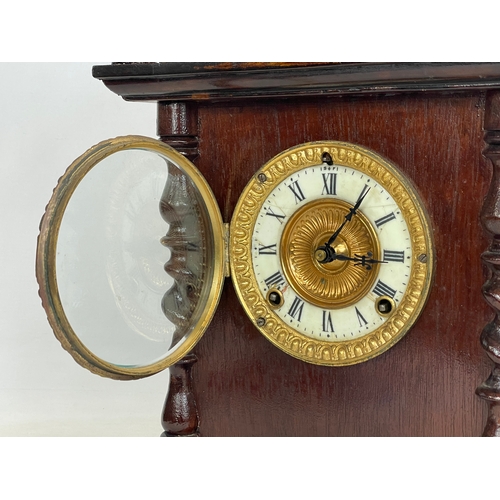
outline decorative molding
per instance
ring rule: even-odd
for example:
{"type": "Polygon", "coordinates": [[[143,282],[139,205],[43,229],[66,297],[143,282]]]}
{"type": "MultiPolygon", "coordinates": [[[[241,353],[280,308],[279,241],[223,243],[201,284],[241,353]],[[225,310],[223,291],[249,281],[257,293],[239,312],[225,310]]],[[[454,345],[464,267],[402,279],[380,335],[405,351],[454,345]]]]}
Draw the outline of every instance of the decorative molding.
{"type": "Polygon", "coordinates": [[[494,319],[484,327],[480,337],[481,344],[494,364],[491,374],[476,390],[476,394],[488,403],[489,409],[487,421],[482,436],[500,436],[500,91],[492,91],[487,93],[485,108],[485,121],[484,125],[486,146],[483,155],[491,161],[493,171],[489,190],[483,205],[481,215],[481,223],[484,229],[491,237],[490,247],[483,253],[481,257],[488,271],[488,278],[482,288],[483,296],[495,313],[494,319]]]}
{"type": "Polygon", "coordinates": [[[215,63],[189,63],[160,62],[154,63],[116,64],[93,66],[93,76],[103,82],[107,88],[129,102],[146,100],[162,102],[197,101],[212,101],[243,98],[254,99],[299,96],[320,96],[352,94],[383,94],[399,92],[456,90],[487,89],[500,86],[500,64],[488,62],[470,63],[425,62],[413,63],[215,63]]]}
{"type": "MultiPolygon", "coordinates": [[[[162,414],[163,437],[188,436],[199,436],[199,417],[195,398],[192,388],[191,370],[197,359],[196,354],[190,353],[169,368],[170,374],[170,383],[162,414]]],[[[175,103],[158,103],[157,133],[161,140],[177,150],[192,162],[199,156],[198,145],[198,118],[197,107],[195,103],[175,103]]],[[[172,229],[166,237],[164,243],[168,246],[172,244],[177,224],[173,224],[172,229]]],[[[175,259],[166,268],[167,272],[174,271],[175,259]]],[[[175,168],[169,171],[176,178],[175,168]]],[[[164,218],[169,214],[163,213],[164,218]]]]}
{"type": "Polygon", "coordinates": [[[169,368],[170,372],[170,381],[169,390],[164,405],[162,415],[162,425],[165,431],[161,437],[193,437],[199,435],[199,419],[196,405],[196,401],[192,389],[192,384],[191,371],[193,364],[198,360],[194,354],[188,354],[177,363],[169,368]]]}
{"type": "Polygon", "coordinates": [[[199,155],[198,124],[198,108],[195,103],[177,102],[168,103],[158,102],[157,130],[157,134],[162,142],[166,143],[177,150],[192,162],[196,160],[199,155]]]}

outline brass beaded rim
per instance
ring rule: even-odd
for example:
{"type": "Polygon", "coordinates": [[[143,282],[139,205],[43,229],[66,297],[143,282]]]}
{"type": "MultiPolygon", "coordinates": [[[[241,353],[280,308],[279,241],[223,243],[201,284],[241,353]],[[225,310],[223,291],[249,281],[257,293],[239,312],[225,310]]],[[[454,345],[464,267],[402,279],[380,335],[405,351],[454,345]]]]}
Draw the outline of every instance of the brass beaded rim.
{"type": "Polygon", "coordinates": [[[247,314],[266,338],[277,347],[292,356],[309,363],[331,366],[346,366],[366,361],[385,352],[403,337],[413,325],[423,310],[433,282],[435,259],[431,223],[419,196],[409,180],[395,166],[375,152],[355,144],[337,141],[318,141],[295,146],[278,154],[264,165],[249,182],[242,193],[235,208],[230,228],[230,255],[231,275],[236,292],[247,314]],[[398,306],[390,315],[385,323],[361,338],[351,340],[330,342],[311,338],[292,328],[277,316],[261,293],[253,270],[252,257],[252,234],[260,208],[276,185],[292,174],[308,167],[323,164],[323,154],[328,154],[336,165],[342,165],[366,173],[388,191],[400,209],[409,227],[409,237],[412,243],[412,263],[406,291],[398,306]],[[418,259],[418,255],[427,255],[425,260],[418,259]]]}
{"type": "Polygon", "coordinates": [[[210,323],[220,298],[224,277],[224,247],[222,218],[215,198],[207,182],[193,164],[173,148],[155,139],[139,136],[125,136],[104,141],[92,147],[72,163],[59,181],[48,204],[41,222],[37,248],[36,267],[36,274],[39,285],[39,294],[49,322],[62,347],[70,353],[76,362],[93,373],[110,378],[126,380],[150,376],[174,364],[186,355],[199,340],[210,323]],[[160,154],[175,164],[189,177],[203,202],[205,215],[213,236],[213,247],[208,265],[211,271],[210,281],[205,288],[202,303],[196,316],[198,320],[186,338],[178,347],[157,361],[145,366],[123,366],[107,362],[90,351],[80,339],[67,318],[59,294],[55,266],[59,230],[66,207],[72,195],[85,175],[100,162],[112,154],[129,149],[142,149],[160,154]]]}

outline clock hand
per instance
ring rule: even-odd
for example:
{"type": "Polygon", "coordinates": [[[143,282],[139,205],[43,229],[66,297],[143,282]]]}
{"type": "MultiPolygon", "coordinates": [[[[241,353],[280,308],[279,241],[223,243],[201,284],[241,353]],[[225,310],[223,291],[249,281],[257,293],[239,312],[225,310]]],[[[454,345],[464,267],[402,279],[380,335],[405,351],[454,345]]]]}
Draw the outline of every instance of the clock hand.
{"type": "Polygon", "coordinates": [[[360,206],[362,202],[368,193],[371,188],[367,188],[361,195],[358,199],[356,203],[353,208],[349,209],[349,213],[345,217],[344,221],[339,228],[335,231],[326,244],[326,246],[331,246],[347,222],[349,222],[356,213],[360,206]]]}
{"type": "Polygon", "coordinates": [[[355,254],[355,257],[351,257],[345,256],[341,254],[334,254],[333,259],[331,260],[348,261],[353,261],[357,263],[353,265],[360,265],[368,270],[372,270],[373,264],[378,263],[386,263],[388,262],[377,260],[372,258],[373,256],[372,252],[368,252],[368,255],[359,255],[355,254]]]}
{"type": "Polygon", "coordinates": [[[365,187],[358,199],[353,207],[349,209],[349,213],[345,217],[343,222],[337,230],[336,230],[325,244],[324,246],[319,247],[316,251],[316,257],[319,263],[327,263],[332,262],[335,258],[335,251],[331,246],[338,236],[347,222],[351,221],[352,217],[356,214],[361,204],[371,188],[365,186],[365,187]]]}
{"type": "Polygon", "coordinates": [[[360,265],[370,271],[375,263],[387,263],[386,261],[382,261],[373,259],[372,251],[365,255],[361,255],[355,254],[355,257],[351,257],[341,254],[337,254],[333,248],[328,246],[320,246],[316,251],[316,258],[318,262],[322,264],[331,262],[336,260],[341,261],[352,261],[357,263],[354,265],[360,265]]]}
{"type": "Polygon", "coordinates": [[[372,258],[373,254],[369,252],[365,255],[359,255],[355,254],[354,257],[347,257],[346,255],[336,254],[333,256],[333,260],[338,260],[343,261],[350,260],[356,262],[355,266],[365,267],[368,272],[373,268],[373,264],[388,264],[383,260],[377,260],[372,258]]]}

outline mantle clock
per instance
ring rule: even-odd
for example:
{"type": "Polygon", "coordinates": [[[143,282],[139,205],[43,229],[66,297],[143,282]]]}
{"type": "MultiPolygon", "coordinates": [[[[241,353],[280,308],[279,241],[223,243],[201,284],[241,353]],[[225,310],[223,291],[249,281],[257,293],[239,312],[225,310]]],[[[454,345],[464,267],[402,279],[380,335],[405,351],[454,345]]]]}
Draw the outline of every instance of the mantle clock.
{"type": "Polygon", "coordinates": [[[157,102],[157,138],[130,136],[106,139],[81,155],[59,180],[42,220],[37,252],[37,274],[42,302],[57,339],[79,364],[99,375],[124,380],[146,377],[169,368],[170,382],[161,417],[165,436],[500,436],[500,63],[118,63],[94,67],[92,75],[125,100],[157,102]]]}

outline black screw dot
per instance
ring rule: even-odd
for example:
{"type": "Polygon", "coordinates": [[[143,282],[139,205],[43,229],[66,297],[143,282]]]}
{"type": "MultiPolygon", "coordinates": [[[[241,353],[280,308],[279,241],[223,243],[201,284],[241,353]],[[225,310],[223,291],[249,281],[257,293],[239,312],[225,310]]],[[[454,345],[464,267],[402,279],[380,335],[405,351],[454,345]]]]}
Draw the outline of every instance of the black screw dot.
{"type": "Polygon", "coordinates": [[[333,161],[331,156],[329,153],[325,152],[322,155],[322,162],[327,164],[329,165],[333,165],[333,161]]]}

